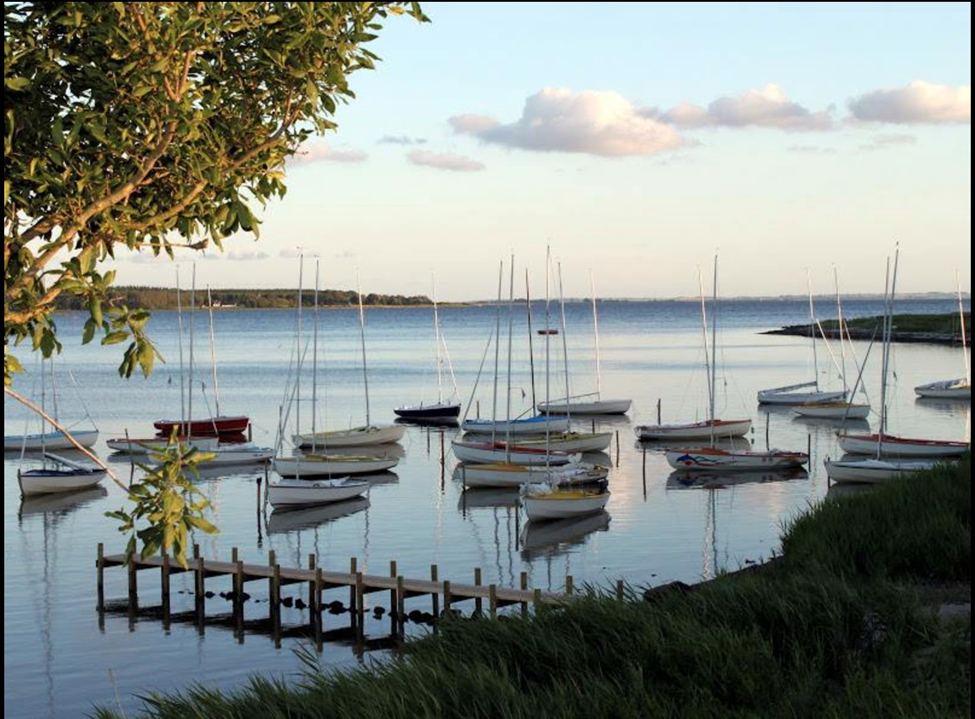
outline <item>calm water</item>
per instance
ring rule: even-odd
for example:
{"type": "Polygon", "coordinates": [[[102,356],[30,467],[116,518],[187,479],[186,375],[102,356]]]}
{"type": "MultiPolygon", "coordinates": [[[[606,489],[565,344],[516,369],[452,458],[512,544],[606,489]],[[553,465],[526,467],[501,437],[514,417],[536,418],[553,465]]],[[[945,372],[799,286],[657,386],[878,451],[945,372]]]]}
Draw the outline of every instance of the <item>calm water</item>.
{"type": "MultiPolygon", "coordinates": [[[[228,559],[235,545],[246,562],[263,562],[272,548],[283,565],[303,565],[312,551],[324,567],[344,571],[353,555],[366,572],[384,573],[395,559],[401,575],[425,577],[436,562],[442,578],[469,582],[474,567],[482,567],[485,583],[516,585],[525,570],[533,586],[559,590],[567,573],[580,583],[694,581],[765,558],[777,549],[782,524],[828,491],[822,460],[837,453],[830,426],[797,420],[786,410],[758,410],[754,398],[758,389],[812,379],[813,365],[808,339],[762,336],[757,331],[804,321],[807,311],[803,302],[728,302],[720,306],[718,415],[754,418],[754,445],[764,448],[766,422],[772,447],[813,450],[811,472],[797,479],[728,477],[718,489],[677,483],[661,454],[646,454],[646,483],[632,426],[654,420],[660,399],[664,422],[704,419],[706,398],[698,307],[693,302],[609,302],[602,305],[600,319],[604,397],[633,397],[631,417],[598,422],[599,427],[620,432],[619,452],[592,458],[614,466],[610,474],[612,497],[604,516],[527,529],[511,492],[465,493],[451,477],[452,458],[442,472],[439,451],[455,434],[409,428],[397,471],[375,478],[368,502],[287,514],[264,512],[258,502],[258,473],[206,478],[200,484],[213,503],[219,535],[197,537],[206,558],[228,559]]],[[[241,684],[252,671],[292,677],[300,670],[292,639],[278,647],[264,634],[247,634],[241,646],[231,630],[209,625],[203,635],[186,623],[165,630],[159,620],[108,613],[101,622],[95,608],[95,546],[100,540],[114,553],[125,541],[104,513],[121,505],[122,493],[114,484],[79,495],[20,501],[16,480],[19,457],[7,455],[4,463],[5,643],[4,692],[6,717],[75,717],[97,704],[136,708],[138,692],[179,689],[195,681],[226,688],[241,684]]],[[[134,436],[149,434],[152,420],[180,415],[176,316],[159,311],[151,329],[167,362],[148,379],[119,380],[120,347],[78,347],[82,316],[64,316],[59,323],[66,346],[59,372],[61,418],[69,423],[84,417],[81,396],[102,433],[96,450],[105,457],[104,440],[128,430],[134,436]],[[75,393],[66,369],[70,368],[81,390],[75,393]]],[[[272,445],[293,351],[294,314],[286,311],[241,311],[216,314],[221,412],[252,416],[255,442],[272,445]]],[[[436,398],[431,311],[416,309],[367,311],[372,421],[391,421],[393,406],[436,398]]],[[[914,400],[913,385],[960,375],[963,363],[958,349],[903,344],[894,348],[890,430],[911,435],[959,439],[967,435],[969,405],[914,400]]],[[[361,424],[365,414],[356,314],[349,310],[321,314],[319,428],[361,424]]],[[[441,320],[464,401],[468,400],[495,316],[492,307],[444,308],[441,320]]],[[[566,308],[572,393],[589,392],[596,386],[589,306],[575,302],[566,308]]],[[[525,320],[519,315],[514,326],[512,414],[532,405],[525,320]]],[[[194,412],[215,404],[204,315],[196,323],[196,359],[208,389],[194,396],[194,412]]],[[[367,651],[363,660],[348,643],[327,643],[319,659],[324,666],[348,666],[382,654],[367,651]]],[[[494,351],[490,351],[477,394],[482,416],[490,416],[494,351]]],[[[552,397],[564,395],[561,341],[550,346],[552,397]]],[[[26,412],[5,400],[5,435],[24,432],[26,412]]],[[[173,578],[174,611],[193,609],[188,578],[173,578]]],[[[898,312],[952,312],[953,302],[904,302],[898,312]]],[[[874,401],[879,392],[879,348],[874,348],[864,379],[874,401]]],[[[544,338],[535,337],[536,391],[544,399],[544,338]]],[[[158,577],[142,573],[139,593],[145,605],[158,601],[158,577]]],[[[124,572],[107,572],[107,599],[123,599],[126,591],[124,572]]],[[[819,346],[819,369],[826,385],[840,384],[823,343],[819,346]]],[[[879,314],[880,303],[863,301],[844,306],[849,317],[879,314]]],[[[208,614],[229,612],[229,603],[218,597],[208,600],[208,614]]],[[[380,637],[388,631],[388,621],[368,623],[367,636],[380,637]]],[[[247,618],[266,617],[267,604],[248,602],[247,618]]],[[[285,625],[305,621],[304,611],[283,609],[285,625]]],[[[255,582],[247,588],[256,600],[266,598],[266,588],[255,582]]],[[[327,615],[326,626],[345,626],[348,615],[327,615]]],[[[414,599],[406,607],[429,610],[429,599],[414,599]]],[[[535,307],[534,327],[545,326],[541,305],[535,307]]],[[[227,580],[210,580],[211,590],[229,590],[227,580]]],[[[388,597],[375,593],[369,603],[388,606],[388,597]]],[[[20,379],[19,390],[30,392],[33,377],[20,379]]],[[[125,479],[130,470],[124,461],[115,467],[125,479]]],[[[289,586],[284,595],[299,596],[303,590],[289,586]]],[[[855,343],[862,360],[867,343],[855,343]]]]}

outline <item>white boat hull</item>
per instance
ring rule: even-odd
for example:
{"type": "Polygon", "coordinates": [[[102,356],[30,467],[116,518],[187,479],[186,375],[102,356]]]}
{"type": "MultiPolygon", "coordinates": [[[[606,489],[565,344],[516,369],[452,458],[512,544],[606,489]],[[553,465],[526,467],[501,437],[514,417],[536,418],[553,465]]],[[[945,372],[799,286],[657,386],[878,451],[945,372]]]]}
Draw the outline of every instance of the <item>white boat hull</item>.
{"type": "MultiPolygon", "coordinates": [[[[165,450],[168,446],[169,439],[154,437],[141,439],[112,438],[106,441],[108,448],[121,454],[136,455],[146,455],[151,452],[165,450]]],[[[180,440],[182,444],[197,448],[199,451],[208,452],[215,451],[219,446],[219,437],[203,437],[197,438],[180,440]]]]}
{"type": "Polygon", "coordinates": [[[466,420],[462,424],[462,428],[465,432],[473,434],[494,434],[498,436],[505,436],[509,433],[515,436],[520,436],[567,432],[569,428],[569,420],[563,417],[556,417],[540,416],[527,419],[519,420],[491,422],[491,420],[473,419],[466,420]]]}
{"type": "Polygon", "coordinates": [[[774,471],[802,467],[808,463],[809,459],[807,454],[799,452],[785,452],[774,450],[765,452],[747,451],[728,451],[708,448],[669,450],[664,454],[670,466],[677,470],[696,471],[774,471]]]}
{"type": "Polygon", "coordinates": [[[18,481],[20,485],[22,496],[27,497],[47,494],[73,492],[96,486],[101,482],[106,474],[105,470],[99,469],[92,469],[79,473],[74,470],[29,470],[18,472],[18,481]]]}
{"type": "MultiPolygon", "coordinates": [[[[238,466],[264,463],[270,461],[274,455],[274,450],[266,447],[259,447],[246,445],[219,446],[215,449],[202,451],[213,456],[208,459],[201,459],[198,465],[200,469],[227,466],[238,466]]],[[[157,465],[162,463],[150,454],[144,460],[146,464],[157,465]]]]}
{"type": "Polygon", "coordinates": [[[398,464],[398,458],[380,458],[334,455],[298,455],[287,457],[277,457],[273,459],[272,466],[281,477],[319,477],[370,474],[390,470],[398,464]]]}
{"type": "Polygon", "coordinates": [[[559,483],[566,484],[580,484],[604,481],[608,475],[608,470],[590,465],[571,465],[559,468],[548,468],[500,463],[488,464],[458,465],[455,474],[468,488],[505,488],[518,487],[525,484],[559,483]]]}
{"type": "Polygon", "coordinates": [[[543,402],[537,404],[536,409],[543,414],[613,415],[618,414],[624,414],[629,411],[632,403],[631,399],[610,399],[608,400],[598,400],[589,402],[579,401],[573,401],[567,402],[563,401],[543,402]]]}
{"type": "MultiPolygon", "coordinates": [[[[39,434],[4,436],[4,451],[19,451],[23,449],[30,451],[72,449],[76,447],[60,432],[48,432],[50,433],[39,434]]],[[[99,435],[98,430],[70,431],[69,433],[82,447],[89,448],[93,446],[97,440],[99,435]]]]}
{"type": "Polygon", "coordinates": [[[837,434],[839,445],[846,453],[855,454],[875,455],[879,453],[884,456],[903,457],[931,458],[942,457],[959,456],[969,449],[970,445],[966,442],[946,441],[901,438],[890,435],[884,436],[882,444],[878,435],[856,435],[842,432],[837,434]]]}
{"type": "Polygon", "coordinates": [[[808,392],[765,390],[759,392],[757,396],[759,404],[789,405],[812,404],[816,403],[837,402],[845,400],[847,391],[835,391],[831,392],[817,391],[808,392]]]}
{"type": "Polygon", "coordinates": [[[653,425],[635,427],[636,436],[641,440],[709,440],[713,436],[717,439],[743,436],[751,429],[752,421],[748,420],[716,420],[712,431],[712,423],[707,421],[687,424],[653,425]]]}
{"type": "Polygon", "coordinates": [[[865,419],[869,416],[871,409],[869,404],[856,404],[841,402],[829,402],[800,405],[794,406],[792,410],[801,416],[819,419],[865,419]]]}
{"type": "Polygon", "coordinates": [[[522,449],[514,446],[509,452],[502,443],[489,443],[467,442],[455,439],[452,443],[453,452],[457,459],[467,463],[487,464],[503,462],[520,465],[562,465],[579,460],[582,454],[551,451],[547,453],[544,449],[522,449]]]}
{"type": "Polygon", "coordinates": [[[585,433],[568,432],[550,435],[546,440],[546,436],[518,438],[517,447],[544,449],[573,453],[578,452],[600,452],[608,449],[612,441],[613,433],[609,432],[601,433],[585,433]]]}
{"type": "Polygon", "coordinates": [[[925,398],[970,400],[970,384],[963,378],[958,379],[935,382],[915,387],[915,391],[918,396],[925,398]]]}
{"type": "Polygon", "coordinates": [[[299,433],[292,436],[295,446],[302,448],[316,447],[324,451],[326,448],[343,447],[356,447],[396,443],[404,436],[406,428],[398,425],[371,425],[347,429],[312,433],[299,433]]]}
{"type": "Polygon", "coordinates": [[[575,493],[566,493],[554,492],[549,494],[522,497],[522,503],[529,520],[539,521],[565,519],[595,513],[604,509],[610,498],[610,493],[606,492],[579,497],[571,496],[575,493]],[[558,494],[567,494],[563,499],[558,494]]]}
{"type": "Polygon", "coordinates": [[[269,502],[274,508],[306,506],[339,502],[360,496],[368,490],[369,486],[368,482],[347,479],[315,480],[310,481],[302,480],[284,479],[276,483],[270,484],[267,489],[269,502]]]}
{"type": "Polygon", "coordinates": [[[848,460],[826,461],[825,466],[828,476],[833,482],[842,483],[873,484],[889,482],[899,477],[910,475],[923,470],[929,469],[935,465],[935,461],[894,461],[870,459],[862,460],[848,460]]]}

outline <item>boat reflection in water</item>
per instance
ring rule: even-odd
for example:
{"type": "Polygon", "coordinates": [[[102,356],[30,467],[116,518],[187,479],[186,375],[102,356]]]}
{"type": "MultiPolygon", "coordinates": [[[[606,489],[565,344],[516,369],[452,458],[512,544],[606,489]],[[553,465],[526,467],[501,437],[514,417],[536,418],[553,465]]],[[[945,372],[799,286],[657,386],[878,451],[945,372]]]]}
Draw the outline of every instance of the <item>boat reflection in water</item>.
{"type": "Polygon", "coordinates": [[[469,509],[480,508],[515,507],[519,506],[519,487],[506,488],[468,488],[460,494],[457,508],[463,512],[469,509]]]}
{"type": "Polygon", "coordinates": [[[871,493],[877,485],[873,484],[841,483],[832,482],[827,490],[826,499],[832,499],[852,497],[871,493]]]}
{"type": "Polygon", "coordinates": [[[693,472],[677,471],[670,473],[666,483],[666,489],[714,489],[742,484],[771,482],[808,479],[808,472],[802,468],[791,468],[778,471],[762,472],[693,472]]]}
{"type": "Polygon", "coordinates": [[[292,509],[276,509],[272,511],[267,521],[267,530],[268,534],[292,532],[315,527],[364,510],[369,507],[369,498],[360,497],[340,502],[292,509]]]}
{"type": "Polygon", "coordinates": [[[48,513],[61,514],[67,514],[108,495],[107,489],[101,485],[72,492],[37,495],[23,498],[19,510],[19,516],[48,513]]]}
{"type": "Polygon", "coordinates": [[[814,417],[802,415],[795,415],[792,419],[793,423],[805,425],[812,428],[817,427],[829,429],[847,429],[859,432],[870,432],[870,422],[866,419],[851,419],[819,417],[814,417]]]}
{"type": "Polygon", "coordinates": [[[361,475],[357,475],[354,479],[367,481],[370,486],[375,486],[395,484],[399,482],[399,475],[392,471],[385,471],[361,475]]]}
{"type": "Polygon", "coordinates": [[[556,556],[572,552],[573,548],[585,544],[591,534],[597,532],[608,531],[611,518],[606,509],[595,513],[581,516],[543,522],[527,522],[520,535],[521,557],[527,561],[539,557],[556,556]]]}

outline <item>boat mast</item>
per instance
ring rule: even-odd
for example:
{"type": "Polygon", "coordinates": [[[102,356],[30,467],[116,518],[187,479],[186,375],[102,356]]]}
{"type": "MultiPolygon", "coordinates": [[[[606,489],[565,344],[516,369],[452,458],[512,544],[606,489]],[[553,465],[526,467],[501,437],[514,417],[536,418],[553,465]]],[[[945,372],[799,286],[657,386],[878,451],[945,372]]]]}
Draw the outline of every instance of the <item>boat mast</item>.
{"type": "Polygon", "coordinates": [[[567,349],[565,304],[563,292],[561,261],[557,264],[558,270],[559,294],[561,317],[561,328],[563,351],[564,369],[565,371],[566,419],[571,421],[571,411],[569,371],[567,349]]]}
{"type": "Polygon", "coordinates": [[[503,259],[499,263],[499,272],[498,291],[496,307],[495,350],[494,377],[492,408],[492,444],[497,442],[497,406],[499,361],[501,305],[503,274],[503,259]]]}
{"type": "Polygon", "coordinates": [[[177,264],[176,271],[176,293],[178,317],[177,316],[178,328],[178,345],[180,372],[180,389],[181,411],[180,417],[181,423],[185,422],[187,417],[186,410],[185,384],[183,342],[183,327],[182,316],[181,293],[179,274],[179,267],[177,264]]]}
{"type": "Polygon", "coordinates": [[[315,282],[313,298],[313,361],[312,365],[313,375],[311,410],[312,418],[312,443],[313,453],[317,448],[317,369],[318,347],[319,312],[320,261],[316,258],[315,269],[315,282]]]}
{"type": "Polygon", "coordinates": [[[359,306],[359,312],[360,334],[362,353],[362,363],[364,380],[366,419],[366,426],[371,428],[371,422],[367,365],[364,326],[364,310],[358,271],[357,273],[357,290],[359,306]]]}
{"type": "Polygon", "coordinates": [[[209,326],[209,334],[211,357],[213,381],[215,401],[216,417],[221,416],[220,407],[220,403],[218,386],[217,361],[215,347],[214,324],[212,299],[210,286],[208,284],[206,288],[209,326]]]}
{"type": "MultiPolygon", "coordinates": [[[[844,323],[842,314],[838,280],[838,271],[835,264],[833,268],[834,274],[834,282],[836,301],[841,355],[841,370],[844,392],[848,392],[848,387],[845,358],[845,344],[843,334],[844,323]]],[[[852,395],[848,398],[853,401],[852,395]]]]}
{"type": "MultiPolygon", "coordinates": [[[[701,307],[702,333],[704,348],[704,355],[706,378],[708,406],[712,406],[712,388],[710,379],[711,375],[707,316],[706,303],[703,282],[703,275],[700,266],[698,266],[700,303],[701,307]]],[[[713,420],[713,417],[708,418],[713,420]]]]}
{"type": "Polygon", "coordinates": [[[807,283],[810,321],[810,337],[812,348],[814,367],[815,391],[819,391],[818,357],[816,344],[815,327],[816,324],[813,297],[811,286],[811,277],[810,272],[807,267],[807,283]]]}
{"type": "Polygon", "coordinates": [[[965,319],[958,271],[956,269],[956,286],[960,316],[961,334],[966,386],[970,387],[970,383],[971,376],[969,364],[967,342],[966,338],[965,319]]]}
{"type": "Polygon", "coordinates": [[[537,413],[537,406],[533,346],[532,327],[531,304],[529,282],[529,273],[526,266],[525,275],[526,299],[526,311],[528,335],[531,382],[532,402],[533,412],[537,413]]]}
{"type": "Polygon", "coordinates": [[[506,437],[505,442],[506,462],[510,463],[511,439],[511,383],[512,361],[513,326],[514,288],[514,256],[512,252],[510,256],[509,273],[509,292],[508,315],[508,340],[506,414],[506,437]]]}
{"type": "Polygon", "coordinates": [[[436,283],[435,276],[431,273],[432,285],[432,295],[434,319],[436,354],[437,377],[438,383],[438,404],[443,405],[443,390],[441,338],[436,289],[436,283]]]}
{"type": "Polygon", "coordinates": [[[594,338],[596,365],[596,388],[597,400],[601,400],[601,368],[597,306],[594,285],[593,273],[590,268],[589,274],[592,304],[592,309],[594,333],[594,338]]]}
{"type": "Polygon", "coordinates": [[[192,396],[194,364],[194,326],[195,304],[195,289],[196,267],[194,262],[192,267],[191,282],[190,314],[189,323],[189,341],[188,386],[188,413],[186,429],[187,438],[192,438],[193,405],[192,396]]]}
{"type": "MultiPolygon", "coordinates": [[[[546,407],[549,406],[551,393],[550,384],[550,282],[551,267],[550,244],[546,246],[545,284],[545,347],[546,407]]],[[[545,426],[546,448],[546,471],[548,472],[550,468],[551,434],[551,425],[547,420],[545,426]]]]}
{"type": "Polygon", "coordinates": [[[301,407],[301,373],[304,354],[302,348],[302,307],[303,285],[303,252],[299,252],[299,275],[296,322],[297,350],[295,395],[296,399],[295,406],[296,415],[295,426],[299,434],[301,431],[300,413],[301,407]]]}
{"type": "Polygon", "coordinates": [[[716,377],[716,366],[717,362],[716,351],[717,298],[717,286],[718,258],[716,254],[714,258],[713,275],[713,284],[711,328],[711,333],[712,339],[711,343],[713,355],[711,363],[710,392],[710,406],[711,446],[713,447],[715,443],[715,411],[716,377]]]}

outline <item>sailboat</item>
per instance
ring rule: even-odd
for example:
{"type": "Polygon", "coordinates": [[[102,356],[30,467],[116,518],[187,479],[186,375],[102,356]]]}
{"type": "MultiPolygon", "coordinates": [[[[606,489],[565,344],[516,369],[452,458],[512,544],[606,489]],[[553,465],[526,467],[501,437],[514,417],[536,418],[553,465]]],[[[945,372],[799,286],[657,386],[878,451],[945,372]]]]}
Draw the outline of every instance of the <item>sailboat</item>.
{"type": "MultiPolygon", "coordinates": [[[[4,451],[36,451],[72,449],[76,446],[60,431],[44,431],[48,423],[44,422],[39,433],[4,436],[4,451]]],[[[85,448],[93,447],[98,438],[99,432],[79,392],[78,396],[87,417],[93,428],[89,430],[75,429],[68,428],[68,433],[75,442],[85,448]]],[[[54,419],[59,420],[58,388],[53,355],[48,361],[50,365],[50,379],[54,419]]],[[[41,408],[46,410],[47,380],[44,375],[44,365],[42,360],[41,365],[41,408]]],[[[74,377],[69,370],[69,375],[74,383],[74,377]]]]}
{"type": "Polygon", "coordinates": [[[456,398],[458,393],[456,380],[440,324],[435,282],[434,282],[432,302],[433,308],[438,388],[438,398],[436,403],[424,405],[402,406],[394,409],[394,413],[401,418],[415,421],[432,422],[455,419],[460,415],[461,404],[456,398]],[[453,383],[453,392],[448,401],[444,401],[443,374],[445,360],[453,383]]]}
{"type": "Polygon", "coordinates": [[[812,381],[762,390],[758,392],[757,399],[760,404],[793,405],[827,402],[845,401],[847,395],[847,391],[824,391],[819,388],[819,377],[816,334],[816,321],[810,277],[807,271],[807,282],[809,302],[810,326],[810,337],[814,369],[814,377],[812,381]]]}
{"type": "MultiPolygon", "coordinates": [[[[869,416],[871,409],[869,403],[852,401],[855,396],[862,377],[862,366],[858,374],[857,382],[850,394],[851,401],[844,400],[805,403],[793,406],[793,411],[804,417],[818,419],[863,420],[869,416]]],[[[842,363],[841,374],[844,385],[844,392],[848,391],[846,369],[846,340],[850,341],[851,351],[853,347],[852,340],[849,336],[849,330],[843,318],[840,299],[837,270],[834,266],[834,284],[836,292],[837,319],[842,363]]],[[[817,326],[828,349],[830,348],[821,324],[817,321],[817,326]]],[[[867,357],[873,345],[872,341],[867,351],[867,357]]]]}
{"type": "Polygon", "coordinates": [[[339,479],[319,480],[284,479],[269,485],[267,489],[269,503],[277,509],[292,507],[304,507],[345,501],[365,494],[369,488],[369,484],[366,480],[346,478],[339,479]]]}
{"type": "Polygon", "coordinates": [[[932,467],[935,462],[932,458],[960,455],[969,449],[968,443],[962,442],[902,438],[887,434],[887,380],[890,364],[890,351],[893,320],[893,300],[895,293],[899,255],[899,248],[895,253],[893,275],[889,282],[889,292],[885,291],[885,308],[881,381],[881,403],[879,432],[868,435],[837,432],[840,447],[849,454],[873,454],[871,459],[826,460],[825,467],[829,478],[834,482],[877,483],[888,482],[898,477],[912,474],[932,467]]]}
{"type": "Polygon", "coordinates": [[[965,376],[961,378],[933,382],[915,387],[915,391],[918,397],[936,399],[949,399],[970,400],[971,396],[970,389],[970,371],[965,323],[965,318],[959,281],[956,271],[956,284],[958,300],[961,332],[961,339],[965,376]]]}
{"type": "Polygon", "coordinates": [[[597,304],[592,271],[590,277],[591,299],[596,366],[596,389],[595,393],[559,399],[549,402],[541,402],[536,405],[537,410],[543,414],[610,415],[624,414],[629,411],[632,403],[631,399],[602,399],[601,366],[597,304]]]}
{"type": "Polygon", "coordinates": [[[665,456],[669,464],[676,470],[719,471],[729,469],[742,471],[775,470],[798,467],[808,463],[809,457],[804,453],[771,449],[767,451],[737,450],[727,450],[716,447],[718,432],[715,417],[717,347],[716,342],[717,311],[715,306],[717,302],[717,256],[714,263],[711,328],[711,348],[714,356],[710,358],[707,337],[707,319],[702,290],[702,321],[704,329],[705,364],[708,375],[709,421],[711,432],[709,446],[689,449],[673,449],[666,451],[665,456]]]}
{"type": "MultiPolygon", "coordinates": [[[[216,414],[208,418],[196,420],[192,417],[194,374],[194,350],[193,335],[195,311],[196,277],[196,269],[194,264],[192,272],[191,303],[189,319],[189,365],[187,389],[188,413],[183,415],[180,420],[163,419],[152,423],[158,433],[168,437],[175,431],[178,435],[188,437],[220,437],[233,438],[242,437],[250,425],[249,416],[239,415],[233,416],[221,415],[219,402],[212,308],[209,287],[207,291],[210,329],[211,354],[216,407],[216,414]]],[[[182,312],[177,267],[177,297],[179,317],[180,343],[182,340],[182,312]]]]}
{"type": "MultiPolygon", "coordinates": [[[[709,419],[692,423],[645,425],[634,427],[635,434],[641,441],[648,440],[710,440],[713,447],[715,440],[744,436],[751,429],[752,419],[740,419],[728,420],[714,418],[714,375],[716,367],[715,363],[711,363],[709,357],[708,330],[703,282],[699,272],[700,297],[705,355],[705,367],[707,375],[710,413],[709,419]]],[[[714,258],[714,302],[716,302],[717,284],[717,257],[714,258]]],[[[716,317],[712,317],[712,336],[716,325],[716,317]]]]}
{"type": "Polygon", "coordinates": [[[293,437],[294,446],[304,449],[310,448],[314,450],[321,446],[326,449],[337,447],[343,448],[385,444],[398,442],[405,435],[406,427],[390,424],[373,424],[371,420],[365,337],[365,317],[362,296],[357,282],[358,305],[364,388],[365,410],[366,425],[339,430],[319,431],[313,430],[309,433],[296,433],[293,437]]]}
{"type": "Polygon", "coordinates": [[[54,464],[50,467],[46,461],[44,467],[26,470],[19,470],[17,475],[22,497],[27,497],[46,494],[71,492],[90,488],[99,484],[106,474],[106,469],[78,463],[56,454],[44,452],[43,457],[54,464]]]}

